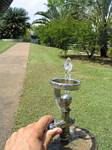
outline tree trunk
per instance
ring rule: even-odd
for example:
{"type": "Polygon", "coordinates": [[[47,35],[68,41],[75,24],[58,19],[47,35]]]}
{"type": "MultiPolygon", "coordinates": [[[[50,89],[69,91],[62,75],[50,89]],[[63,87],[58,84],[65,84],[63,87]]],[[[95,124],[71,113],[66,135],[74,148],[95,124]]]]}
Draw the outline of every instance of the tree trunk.
{"type": "Polygon", "coordinates": [[[100,42],[99,40],[100,44],[100,56],[103,57],[107,57],[108,45],[108,38],[107,27],[107,23],[105,19],[104,18],[101,29],[100,30],[100,42]]]}
{"type": "Polygon", "coordinates": [[[108,50],[107,46],[103,45],[100,49],[100,56],[103,57],[107,57],[107,50],[108,50]]]}
{"type": "Polygon", "coordinates": [[[100,56],[103,57],[107,57],[108,45],[108,38],[107,31],[105,29],[102,33],[100,41],[100,56]]]}
{"type": "Polygon", "coordinates": [[[93,58],[95,51],[95,46],[94,49],[93,47],[89,56],[90,59],[93,58]]]}

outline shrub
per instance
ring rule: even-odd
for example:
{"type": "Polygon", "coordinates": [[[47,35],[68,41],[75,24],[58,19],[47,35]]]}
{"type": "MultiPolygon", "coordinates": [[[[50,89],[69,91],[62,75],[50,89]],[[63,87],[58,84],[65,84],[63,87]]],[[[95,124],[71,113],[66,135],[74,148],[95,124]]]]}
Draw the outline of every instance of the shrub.
{"type": "Polygon", "coordinates": [[[75,22],[71,19],[67,20],[67,19],[63,20],[58,20],[51,22],[46,25],[41,25],[37,27],[37,31],[36,31],[38,35],[38,36],[40,39],[41,44],[46,44],[48,46],[60,48],[65,50],[65,51],[67,50],[69,45],[75,43],[75,38],[74,34],[76,29],[75,24],[75,22]]]}

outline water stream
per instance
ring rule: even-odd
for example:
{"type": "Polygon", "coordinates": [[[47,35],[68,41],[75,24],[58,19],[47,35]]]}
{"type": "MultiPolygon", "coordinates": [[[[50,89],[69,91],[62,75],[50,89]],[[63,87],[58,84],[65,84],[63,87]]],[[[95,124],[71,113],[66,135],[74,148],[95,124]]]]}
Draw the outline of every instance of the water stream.
{"type": "MultiPolygon", "coordinates": [[[[65,73],[65,83],[69,83],[70,79],[71,79],[71,75],[72,67],[73,66],[71,62],[71,59],[68,57],[65,61],[64,65],[65,73]]],[[[69,91],[65,90],[65,94],[69,93],[69,91]]]]}

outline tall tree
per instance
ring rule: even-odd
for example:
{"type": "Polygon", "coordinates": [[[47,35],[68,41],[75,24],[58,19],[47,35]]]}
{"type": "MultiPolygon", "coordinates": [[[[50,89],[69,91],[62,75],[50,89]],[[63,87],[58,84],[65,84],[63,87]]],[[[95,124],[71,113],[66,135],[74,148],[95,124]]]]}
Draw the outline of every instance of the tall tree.
{"type": "Polygon", "coordinates": [[[9,8],[4,14],[1,18],[0,23],[0,31],[2,38],[18,38],[23,36],[25,32],[28,25],[28,22],[27,22],[29,18],[27,13],[24,9],[20,8],[9,8]]]}
{"type": "Polygon", "coordinates": [[[76,0],[48,0],[48,5],[47,3],[48,10],[44,12],[43,11],[39,11],[34,15],[38,15],[42,16],[42,18],[35,20],[34,23],[42,23],[42,24],[44,23],[45,24],[51,21],[53,21],[57,19],[65,19],[63,18],[70,16],[71,18],[71,16],[75,19],[81,20],[85,18],[85,15],[87,18],[87,12],[86,14],[87,8],[87,2],[83,0],[78,1],[76,0]]]}
{"type": "Polygon", "coordinates": [[[86,21],[90,20],[93,27],[93,30],[98,33],[97,34],[99,38],[100,54],[101,57],[105,57],[107,56],[108,46],[109,37],[108,33],[110,26],[110,20],[112,20],[112,0],[92,0],[94,1],[88,0],[69,0],[65,1],[69,4],[71,11],[73,11],[76,17],[76,11],[74,5],[75,7],[77,2],[77,11],[78,11],[80,16],[79,18],[86,21]]]}
{"type": "Polygon", "coordinates": [[[109,41],[108,36],[109,25],[110,19],[112,16],[112,0],[96,0],[96,9],[98,16],[97,20],[98,24],[99,38],[100,49],[100,53],[101,57],[105,57],[107,56],[108,46],[108,39],[109,41]]]}
{"type": "Polygon", "coordinates": [[[39,15],[42,17],[34,21],[34,23],[40,23],[45,24],[51,21],[58,20],[56,19],[60,20],[58,19],[63,19],[68,16],[70,11],[69,10],[66,6],[66,1],[64,0],[48,0],[48,5],[47,3],[48,10],[46,12],[40,11],[35,14],[35,15],[39,15]]]}

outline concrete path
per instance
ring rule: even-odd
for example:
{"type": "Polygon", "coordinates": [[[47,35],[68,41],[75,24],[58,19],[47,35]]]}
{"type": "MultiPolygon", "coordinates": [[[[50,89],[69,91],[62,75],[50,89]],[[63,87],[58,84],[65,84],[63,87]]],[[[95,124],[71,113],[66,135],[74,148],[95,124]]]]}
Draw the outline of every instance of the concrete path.
{"type": "Polygon", "coordinates": [[[29,43],[19,43],[17,44],[2,54],[0,54],[0,150],[3,150],[4,144],[7,138],[11,133],[11,130],[13,126],[14,120],[14,115],[17,109],[17,105],[19,100],[19,96],[20,96],[22,91],[23,83],[25,76],[27,64],[27,62],[29,51],[29,43]]]}

